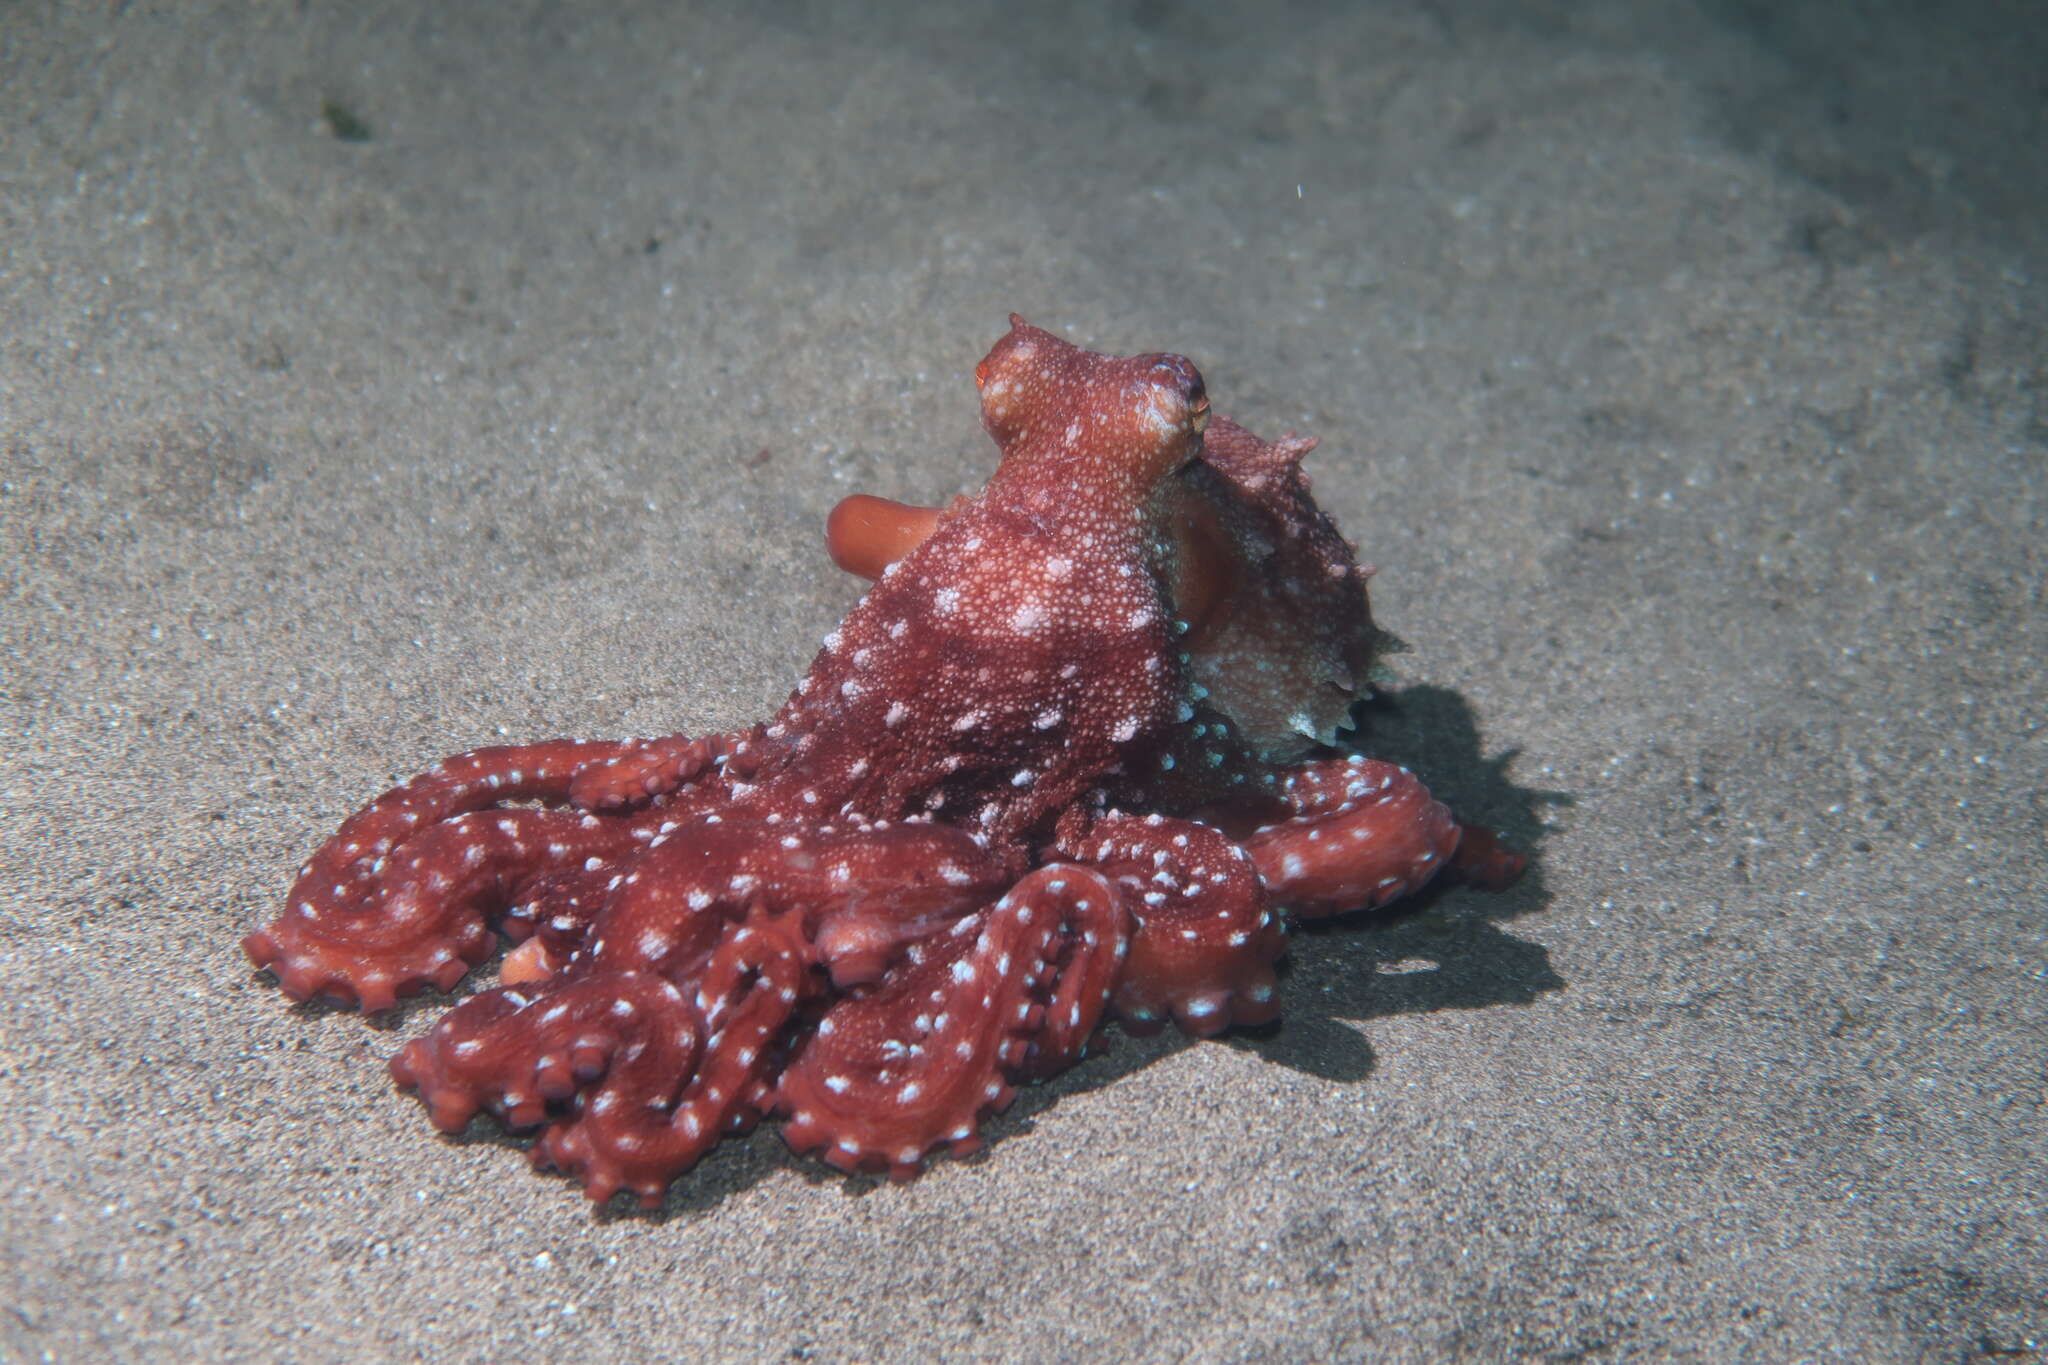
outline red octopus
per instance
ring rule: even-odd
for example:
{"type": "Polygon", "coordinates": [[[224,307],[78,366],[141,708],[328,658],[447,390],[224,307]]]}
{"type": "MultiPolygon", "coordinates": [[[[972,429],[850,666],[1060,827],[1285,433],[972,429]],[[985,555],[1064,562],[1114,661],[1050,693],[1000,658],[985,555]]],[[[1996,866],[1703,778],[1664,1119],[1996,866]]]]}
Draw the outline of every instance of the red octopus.
{"type": "Polygon", "coordinates": [[[937,511],[855,496],[836,508],[827,531],[836,562],[877,582],[826,641],[808,674],[772,721],[737,734],[491,747],[448,759],[355,814],[303,867],[284,914],[243,944],[289,995],[382,1010],[429,985],[447,992],[509,937],[500,984],[464,999],[390,1065],[447,1132],[487,1109],[510,1129],[539,1129],[534,1162],[573,1174],[596,1201],[628,1189],[650,1206],[721,1137],[778,1115],[788,1144],[842,1168],[914,1176],[935,1149],[973,1150],[982,1118],[1010,1102],[1014,1084],[1071,1066],[1110,1017],[1142,1031],[1169,1015],[1196,1036],[1273,1019],[1283,921],[1382,906],[1452,868],[1489,889],[1512,882],[1523,860],[1452,816],[1404,767],[1324,753],[1363,685],[1373,638],[1363,567],[1313,501],[1299,466],[1312,440],[1262,441],[1210,409],[1200,374],[1183,356],[1094,354],[1015,318],[977,370],[984,424],[1003,454],[984,492],[937,511]]]}

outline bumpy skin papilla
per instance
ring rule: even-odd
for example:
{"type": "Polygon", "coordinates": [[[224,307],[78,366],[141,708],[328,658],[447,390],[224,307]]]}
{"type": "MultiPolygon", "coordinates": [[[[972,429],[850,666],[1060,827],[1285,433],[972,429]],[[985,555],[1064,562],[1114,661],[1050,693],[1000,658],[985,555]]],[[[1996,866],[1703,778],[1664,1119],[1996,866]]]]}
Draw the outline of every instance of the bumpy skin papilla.
{"type": "Polygon", "coordinates": [[[1171,1019],[1196,1036],[1275,1017],[1284,920],[1383,905],[1453,868],[1492,888],[1513,880],[1521,860],[1485,832],[1463,828],[1405,769],[1329,750],[1371,661],[1365,571],[1314,501],[1299,465],[1312,441],[1265,442],[1210,411],[1202,377],[1183,356],[1093,354],[1015,319],[977,370],[984,422],[1002,457],[985,490],[940,510],[852,498],[827,527],[834,560],[875,580],[773,719],[741,734],[487,748],[449,760],[371,803],[308,861],[281,917],[244,944],[289,994],[379,1009],[424,988],[450,989],[504,937],[519,942],[498,985],[466,999],[391,1064],[445,1130],[486,1111],[511,1128],[537,1131],[535,1161],[570,1172],[599,1200],[625,1189],[649,1204],[722,1137],[774,1114],[791,1146],[845,1168],[914,1176],[934,1150],[968,1151],[1017,1084],[1070,1066],[1110,1018],[1142,1030],[1171,1019]]]}

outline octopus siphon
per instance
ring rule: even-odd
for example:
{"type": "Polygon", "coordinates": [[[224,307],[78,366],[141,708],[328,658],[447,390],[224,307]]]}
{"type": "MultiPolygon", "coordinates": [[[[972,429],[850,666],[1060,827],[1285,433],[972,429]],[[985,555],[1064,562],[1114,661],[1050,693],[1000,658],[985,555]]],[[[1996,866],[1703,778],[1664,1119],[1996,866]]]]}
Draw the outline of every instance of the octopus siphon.
{"type": "Polygon", "coordinates": [[[855,495],[832,512],[826,542],[838,565],[873,581],[772,720],[732,734],[486,747],[445,760],[357,812],[304,865],[282,915],[242,945],[289,995],[380,1011],[429,986],[447,992],[510,940],[497,983],[464,998],[390,1061],[391,1074],[451,1133],[485,1110],[512,1131],[535,1131],[534,1164],[571,1174],[595,1201],[626,1190],[650,1207],[722,1137],[777,1118],[788,1146],[844,1169],[912,1178],[935,1152],[967,1153],[1018,1085],[1071,1067],[1110,1020],[1142,1033],[1171,1020],[1198,1037],[1277,1017],[1275,970],[1289,922],[1383,906],[1446,874],[1500,890],[1524,864],[1486,829],[1462,824],[1403,766],[1336,751],[1337,730],[1364,689],[1375,636],[1363,566],[1312,497],[1300,465],[1312,439],[1264,441],[1211,410],[1201,375],[1184,356],[1095,354],[1017,319],[976,369],[983,423],[1002,455],[984,490],[937,510],[855,495]]]}

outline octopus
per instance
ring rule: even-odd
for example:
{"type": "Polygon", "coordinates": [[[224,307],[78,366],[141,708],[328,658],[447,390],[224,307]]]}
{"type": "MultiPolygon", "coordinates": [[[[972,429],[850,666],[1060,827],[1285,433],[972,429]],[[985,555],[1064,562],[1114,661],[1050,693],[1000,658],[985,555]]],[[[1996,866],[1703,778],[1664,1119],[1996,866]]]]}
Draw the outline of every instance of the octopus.
{"type": "Polygon", "coordinates": [[[1524,863],[1488,830],[1460,823],[1407,768],[1339,750],[1337,731],[1366,687],[1375,635],[1362,565],[1315,501],[1300,467],[1313,439],[1262,440],[1211,409],[1201,374],[1184,356],[1093,354],[1015,316],[975,372],[983,423],[1001,456],[983,491],[934,509],[854,495],[833,510],[825,536],[835,563],[872,581],[774,718],[738,733],[490,746],[444,760],[355,813],[302,867],[281,916],[242,945],[290,997],[383,1011],[427,987],[449,993],[509,941],[496,984],[470,993],[389,1061],[391,1074],[447,1133],[487,1112],[598,1202],[624,1190],[650,1207],[721,1139],[775,1118],[789,1147],[845,1170],[911,1178],[937,1153],[968,1154],[1020,1086],[1072,1067],[1111,1021],[1140,1034],[1172,1022],[1198,1038],[1277,1017],[1276,967],[1291,923],[1384,906],[1445,875],[1499,890],[1524,863]]]}

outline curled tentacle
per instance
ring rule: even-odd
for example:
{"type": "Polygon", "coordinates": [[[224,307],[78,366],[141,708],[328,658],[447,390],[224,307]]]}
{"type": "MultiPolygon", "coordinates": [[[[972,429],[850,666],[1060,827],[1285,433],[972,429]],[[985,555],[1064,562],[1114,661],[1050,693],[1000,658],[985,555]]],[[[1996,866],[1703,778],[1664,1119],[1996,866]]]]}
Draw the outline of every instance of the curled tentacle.
{"type": "Polygon", "coordinates": [[[1071,855],[1085,858],[1107,877],[1136,924],[1115,1002],[1120,1016],[1139,1030],[1154,1026],[1169,1010],[1186,1033],[1208,1037],[1232,1025],[1265,1023],[1279,1012],[1272,968],[1284,946],[1284,935],[1269,906],[1266,888],[1242,848],[1211,825],[1157,816],[1110,815],[1100,820],[1066,848],[1071,855]]]}
{"type": "Polygon", "coordinates": [[[1312,918],[1382,906],[1430,881],[1458,849],[1460,826],[1409,770],[1388,762],[1357,757],[1306,764],[1294,770],[1281,787],[1293,815],[1259,830],[1244,843],[1276,901],[1301,916],[1312,918]]]}
{"type": "Polygon", "coordinates": [[[607,973],[552,981],[539,988],[502,987],[477,994],[450,1011],[428,1035],[409,1044],[391,1059],[390,1070],[400,1088],[416,1090],[438,1129],[457,1132],[478,1110],[488,1109],[513,1128],[530,1127],[545,1120],[549,1103],[564,1101],[606,1074],[622,1047],[638,1061],[650,1047],[658,1053],[653,1060],[685,1075],[695,1064],[701,1041],[698,1016],[680,988],[650,973],[607,973]]]}
{"type": "Polygon", "coordinates": [[[283,916],[243,938],[243,949],[257,967],[273,969],[287,993],[301,1000],[318,995],[375,1012],[429,983],[448,990],[492,948],[482,920],[501,906],[492,902],[527,878],[576,858],[613,857],[624,849],[615,830],[601,835],[577,817],[546,817],[532,810],[504,810],[510,826],[489,826],[469,817],[504,802],[533,800],[555,805],[567,800],[577,773],[627,754],[635,742],[554,740],[529,745],[488,747],[449,758],[359,810],[302,866],[283,916]]]}
{"type": "Polygon", "coordinates": [[[1038,1079],[1049,1077],[1079,1061],[1102,1022],[1131,949],[1133,921],[1113,886],[1097,870],[1072,863],[1053,863],[1020,882],[1010,894],[1029,910],[1035,905],[1062,918],[1062,940],[1054,944],[1050,981],[1039,982],[1045,998],[1042,1025],[1018,1070],[1038,1079]]]}
{"type": "MultiPolygon", "coordinates": [[[[759,907],[723,939],[694,989],[679,990],[664,1017],[647,1021],[617,1053],[602,1081],[581,1095],[575,1113],[547,1128],[534,1157],[582,1180],[587,1196],[601,1203],[622,1188],[632,1190],[648,1208],[659,1204],[668,1185],[702,1157],[725,1133],[750,1125],[758,1115],[763,1058],[787,1021],[806,983],[804,944],[795,918],[771,916],[759,907]]],[[[603,972],[588,979],[603,982],[613,977],[603,972]]]]}
{"type": "Polygon", "coordinates": [[[422,774],[385,793],[355,814],[303,865],[292,898],[305,899],[317,894],[338,904],[351,902],[376,882],[390,852],[422,831],[458,815],[511,801],[536,800],[555,805],[567,800],[577,773],[632,752],[639,741],[584,741],[554,740],[534,744],[485,748],[446,758],[422,774]]]}
{"type": "Polygon", "coordinates": [[[1125,945],[1121,915],[1108,883],[1089,869],[1057,864],[1031,873],[988,909],[959,920],[948,932],[912,947],[906,959],[874,985],[846,995],[825,1014],[795,1060],[784,1070],[775,1105],[787,1117],[782,1136],[799,1153],[823,1148],[824,1160],[844,1170],[885,1169],[898,1180],[917,1175],[928,1152],[944,1144],[961,1155],[977,1147],[980,1117],[1005,1107],[1015,1094],[1008,1080],[1040,1063],[1055,1067],[1072,1061],[1099,1022],[1125,945]],[[1049,1026],[1049,1004],[1063,1012],[1049,1026]]]}
{"type": "Polygon", "coordinates": [[[302,877],[283,915],[242,942],[255,965],[273,970],[282,988],[296,1000],[323,996],[374,1012],[429,984],[448,990],[493,949],[490,920],[532,877],[591,860],[613,859],[633,848],[635,831],[629,824],[566,811],[512,809],[470,812],[443,819],[375,858],[367,877],[328,883],[315,872],[302,877]]]}

